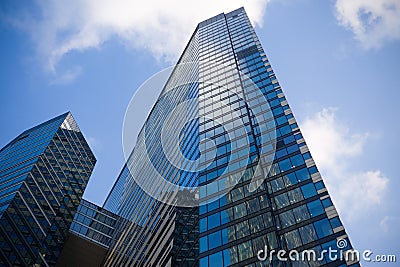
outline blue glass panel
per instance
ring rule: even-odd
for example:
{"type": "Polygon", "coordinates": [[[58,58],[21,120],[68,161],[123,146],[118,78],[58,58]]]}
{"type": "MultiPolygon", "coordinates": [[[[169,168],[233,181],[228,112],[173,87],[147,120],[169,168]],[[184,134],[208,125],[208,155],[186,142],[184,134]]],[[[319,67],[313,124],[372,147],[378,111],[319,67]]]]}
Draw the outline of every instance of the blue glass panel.
{"type": "Polygon", "coordinates": [[[313,196],[317,194],[317,192],[316,191],[313,183],[309,183],[301,187],[301,190],[303,193],[304,198],[306,199],[313,196]]]}
{"type": "Polygon", "coordinates": [[[208,247],[207,236],[203,236],[205,237],[201,237],[200,240],[199,244],[200,246],[200,253],[201,253],[208,250],[208,247]]]}
{"type": "Polygon", "coordinates": [[[308,168],[305,168],[301,169],[297,171],[296,172],[297,179],[301,182],[302,181],[304,181],[311,178],[311,177],[307,169],[308,168]]]}
{"type": "Polygon", "coordinates": [[[342,222],[341,224],[339,217],[335,217],[331,219],[330,220],[330,221],[332,228],[336,228],[337,227],[342,226],[342,222]]]}
{"type": "Polygon", "coordinates": [[[322,203],[325,209],[326,208],[332,206],[333,206],[333,204],[330,198],[329,197],[327,198],[322,200],[322,203]]]}
{"type": "Polygon", "coordinates": [[[218,231],[213,233],[208,236],[209,246],[209,248],[210,250],[217,247],[222,245],[221,232],[222,231],[218,231]]]}
{"type": "Polygon", "coordinates": [[[209,256],[209,267],[219,267],[223,266],[223,261],[222,252],[220,251],[216,253],[209,256]]]}
{"type": "Polygon", "coordinates": [[[329,223],[328,219],[322,219],[322,220],[315,222],[314,225],[316,231],[319,238],[322,238],[332,234],[333,232],[330,224],[329,223]]]}
{"type": "Polygon", "coordinates": [[[324,213],[325,212],[320,200],[316,200],[307,204],[307,206],[309,210],[311,216],[314,217],[324,213]]]}

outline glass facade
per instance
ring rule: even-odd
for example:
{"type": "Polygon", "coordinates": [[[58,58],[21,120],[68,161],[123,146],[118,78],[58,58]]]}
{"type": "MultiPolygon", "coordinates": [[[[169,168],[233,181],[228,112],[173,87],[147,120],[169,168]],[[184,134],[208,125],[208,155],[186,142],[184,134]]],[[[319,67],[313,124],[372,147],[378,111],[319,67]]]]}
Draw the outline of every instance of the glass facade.
{"type": "Polygon", "coordinates": [[[0,150],[0,266],[47,266],[55,264],[68,234],[68,230],[71,224],[96,161],[94,156],[71,114],[68,112],[24,132],[0,150]]]}
{"type": "Polygon", "coordinates": [[[94,204],[84,199],[82,199],[76,213],[73,221],[70,227],[70,231],[75,234],[105,247],[109,248],[111,241],[111,236],[115,229],[115,224],[117,220],[118,216],[113,213],[94,204]]]}
{"type": "MultiPolygon", "coordinates": [[[[320,252],[330,249],[339,250],[337,242],[344,239],[346,246],[339,248],[345,251],[351,249],[351,245],[287,101],[244,9],[240,8],[227,14],[221,14],[202,22],[198,25],[139,135],[134,149],[104,205],[120,216],[122,228],[116,232],[112,246],[105,262],[105,266],[151,266],[156,265],[193,266],[360,266],[357,262],[341,258],[333,259],[320,252]],[[164,200],[174,197],[173,190],[169,191],[168,184],[154,185],[156,175],[154,169],[170,182],[181,186],[192,187],[199,186],[197,207],[184,207],[150,197],[159,194],[164,200]],[[194,117],[203,119],[191,119],[179,134],[179,149],[174,150],[170,159],[165,154],[165,150],[174,145],[173,138],[163,138],[161,129],[178,103],[193,99],[192,103],[174,117],[176,121],[194,117]],[[271,250],[297,251],[313,250],[320,255],[318,260],[279,260],[276,254],[271,258],[259,260],[259,250],[271,250]],[[180,153],[187,159],[200,159],[197,165],[190,161],[182,161],[178,167],[170,162],[180,153]],[[150,157],[150,163],[144,157],[145,153],[150,157]]],[[[166,126],[172,136],[174,126],[166,126]]]]}

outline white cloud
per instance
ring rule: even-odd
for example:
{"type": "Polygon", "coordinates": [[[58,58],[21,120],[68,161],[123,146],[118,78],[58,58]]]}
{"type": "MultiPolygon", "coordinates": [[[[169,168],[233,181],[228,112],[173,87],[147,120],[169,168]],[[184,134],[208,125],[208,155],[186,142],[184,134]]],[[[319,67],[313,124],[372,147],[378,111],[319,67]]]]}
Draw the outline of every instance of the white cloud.
{"type": "Polygon", "coordinates": [[[336,109],[332,108],[324,108],[323,110],[308,118],[301,124],[302,131],[314,159],[321,172],[327,187],[337,208],[343,216],[351,220],[361,218],[382,203],[389,180],[380,170],[355,170],[351,163],[351,158],[362,156],[363,150],[369,133],[357,134],[351,134],[348,127],[338,121],[335,115],[336,109]]]}
{"type": "Polygon", "coordinates": [[[82,68],[80,67],[76,67],[65,71],[64,72],[57,75],[55,77],[49,84],[52,85],[63,85],[68,84],[74,81],[82,72],[82,68]]]}
{"type": "Polygon", "coordinates": [[[45,60],[46,66],[50,71],[55,72],[57,64],[66,54],[75,51],[83,51],[93,48],[100,48],[104,42],[114,37],[118,38],[129,47],[144,49],[152,53],[158,60],[174,61],[181,52],[198,22],[223,12],[228,12],[240,7],[244,6],[253,24],[261,26],[263,22],[263,16],[266,5],[271,0],[210,0],[196,1],[174,0],[165,1],[151,0],[142,1],[136,0],[72,0],[67,3],[62,1],[40,0],[37,4],[42,13],[40,17],[36,14],[14,20],[14,24],[23,28],[29,32],[37,46],[40,57],[45,60]]]}
{"type": "Polygon", "coordinates": [[[362,46],[367,49],[374,48],[378,48],[383,45],[384,42],[394,40],[400,40],[400,0],[336,0],[336,17],[341,25],[353,31],[356,39],[361,42],[362,46]]]}
{"type": "Polygon", "coordinates": [[[397,229],[400,222],[400,217],[392,216],[384,216],[384,217],[380,222],[380,226],[383,232],[386,233],[393,233],[394,230],[397,229]]]}

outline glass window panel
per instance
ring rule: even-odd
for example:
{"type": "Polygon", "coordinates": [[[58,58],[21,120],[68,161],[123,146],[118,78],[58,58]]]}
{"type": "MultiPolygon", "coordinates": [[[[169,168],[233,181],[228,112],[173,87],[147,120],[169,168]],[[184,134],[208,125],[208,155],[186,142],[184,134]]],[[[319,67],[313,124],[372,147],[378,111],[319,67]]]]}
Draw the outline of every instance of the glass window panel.
{"type": "Polygon", "coordinates": [[[333,232],[328,220],[329,219],[323,219],[314,223],[315,229],[319,238],[322,238],[332,234],[333,232]]]}
{"type": "Polygon", "coordinates": [[[239,204],[233,207],[234,213],[234,218],[237,219],[242,217],[246,215],[247,215],[247,208],[245,204],[246,203],[243,203],[239,204]]]}
{"type": "Polygon", "coordinates": [[[271,233],[267,233],[268,244],[270,249],[274,249],[278,247],[277,239],[275,233],[273,232],[269,232],[271,233]]]}
{"type": "Polygon", "coordinates": [[[207,230],[207,218],[204,218],[200,219],[200,232],[203,232],[207,230]]]}
{"type": "Polygon", "coordinates": [[[229,248],[223,251],[224,255],[224,266],[230,266],[228,265],[234,264],[238,262],[237,248],[238,247],[234,246],[229,248]]]}
{"type": "Polygon", "coordinates": [[[282,177],[286,187],[291,186],[289,185],[297,184],[298,182],[296,177],[294,173],[290,173],[282,177]]]}
{"type": "Polygon", "coordinates": [[[307,206],[311,216],[314,217],[324,213],[325,212],[320,200],[319,199],[306,204],[308,205],[307,206]]]}
{"type": "Polygon", "coordinates": [[[217,247],[222,245],[221,232],[222,231],[219,231],[209,234],[208,238],[208,242],[209,248],[210,250],[217,247]]]}
{"type": "Polygon", "coordinates": [[[256,253],[261,250],[264,250],[265,246],[267,246],[267,240],[265,236],[261,236],[252,240],[253,247],[253,251],[256,253]]]}
{"type": "Polygon", "coordinates": [[[260,197],[259,195],[260,208],[263,209],[267,208],[269,206],[268,203],[267,197],[265,195],[261,195],[260,197]]]}
{"type": "Polygon", "coordinates": [[[281,223],[282,228],[285,228],[295,224],[296,223],[292,210],[291,210],[284,212],[279,215],[281,223]]]}
{"type": "Polygon", "coordinates": [[[208,267],[208,256],[204,257],[199,260],[199,266],[202,267],[208,267]]]}
{"type": "Polygon", "coordinates": [[[324,199],[323,198],[322,203],[325,209],[326,208],[332,206],[333,206],[333,204],[330,198],[329,197],[324,199]]]}
{"type": "Polygon", "coordinates": [[[303,193],[304,198],[306,199],[310,197],[314,196],[318,193],[316,191],[313,183],[309,183],[301,187],[301,190],[303,193]]]}
{"type": "Polygon", "coordinates": [[[243,243],[242,243],[238,245],[239,262],[247,259],[253,257],[253,253],[251,243],[252,242],[248,241],[243,243]]]}
{"type": "Polygon", "coordinates": [[[317,190],[321,190],[321,189],[325,188],[324,183],[321,181],[320,181],[316,183],[315,182],[315,186],[317,190]]]}
{"type": "Polygon", "coordinates": [[[311,178],[310,174],[309,173],[307,168],[302,168],[304,169],[301,169],[297,171],[296,170],[296,175],[299,182],[304,181],[311,178]]]}
{"type": "Polygon", "coordinates": [[[250,229],[252,233],[256,233],[264,229],[264,225],[262,216],[260,215],[257,216],[249,219],[249,221],[250,229]]]}
{"type": "Polygon", "coordinates": [[[236,235],[238,239],[245,237],[249,235],[250,235],[250,229],[247,221],[243,221],[236,224],[236,235]]]}
{"type": "Polygon", "coordinates": [[[276,192],[284,188],[284,185],[283,180],[280,176],[280,178],[278,178],[270,182],[271,183],[271,187],[273,192],[276,192]]]}
{"type": "Polygon", "coordinates": [[[297,223],[304,221],[310,218],[310,216],[306,206],[304,205],[303,205],[293,209],[293,212],[297,223]]]}
{"type": "Polygon", "coordinates": [[[281,194],[275,197],[275,199],[276,205],[278,209],[285,207],[288,205],[289,205],[289,200],[286,193],[282,193],[284,194],[281,194]]]}
{"type": "Polygon", "coordinates": [[[290,203],[293,204],[298,202],[304,199],[303,196],[303,195],[300,189],[298,188],[296,188],[292,190],[287,192],[290,203]]]}
{"type": "Polygon", "coordinates": [[[295,230],[294,230],[285,234],[285,238],[287,246],[288,249],[290,250],[297,247],[302,245],[301,239],[297,229],[295,230]]]}
{"type": "Polygon", "coordinates": [[[220,251],[218,252],[213,254],[209,256],[209,267],[219,267],[223,266],[223,261],[222,252],[220,251]]]}
{"type": "Polygon", "coordinates": [[[317,240],[317,236],[314,228],[312,224],[310,224],[303,227],[299,228],[299,232],[303,242],[305,244],[309,243],[313,241],[317,240]]]}
{"type": "Polygon", "coordinates": [[[271,227],[274,225],[273,222],[272,216],[270,212],[266,212],[268,213],[262,214],[262,215],[264,223],[266,228],[271,227]]]}
{"type": "Polygon", "coordinates": [[[288,159],[284,159],[286,160],[283,160],[279,162],[278,163],[280,168],[282,172],[290,170],[292,166],[290,160],[288,159]]]}
{"type": "Polygon", "coordinates": [[[218,213],[217,213],[210,215],[208,218],[208,229],[212,229],[216,227],[220,226],[220,214],[218,213]]]}
{"type": "Polygon", "coordinates": [[[336,228],[337,227],[342,226],[342,222],[341,224],[339,217],[335,217],[331,219],[330,220],[330,221],[332,228],[336,228]]]}
{"type": "Polygon", "coordinates": [[[203,236],[205,237],[201,237],[200,240],[200,253],[208,250],[208,245],[207,236],[203,236]]]}
{"type": "Polygon", "coordinates": [[[259,211],[260,209],[258,198],[253,198],[255,199],[248,200],[249,213],[253,213],[259,211]]]}

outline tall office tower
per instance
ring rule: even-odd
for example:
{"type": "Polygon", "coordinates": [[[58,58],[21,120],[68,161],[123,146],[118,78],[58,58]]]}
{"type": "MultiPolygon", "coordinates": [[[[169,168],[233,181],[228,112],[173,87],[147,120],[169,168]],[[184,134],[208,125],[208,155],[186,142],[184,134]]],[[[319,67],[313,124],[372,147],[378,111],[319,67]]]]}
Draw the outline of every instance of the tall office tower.
{"type": "Polygon", "coordinates": [[[24,132],[0,150],[0,266],[54,266],[67,237],[69,229],[96,161],[94,156],[71,114],[68,112],[24,132]]]}
{"type": "Polygon", "coordinates": [[[104,206],[131,222],[124,226],[112,247],[105,262],[106,266],[355,266],[360,264],[347,258],[330,256],[324,250],[333,249],[347,251],[351,248],[349,240],[276,77],[244,10],[241,8],[226,14],[221,14],[202,22],[198,25],[139,134],[136,144],[104,206]],[[312,249],[320,258],[287,258],[286,262],[270,252],[280,250],[300,252],[312,249]]]}

